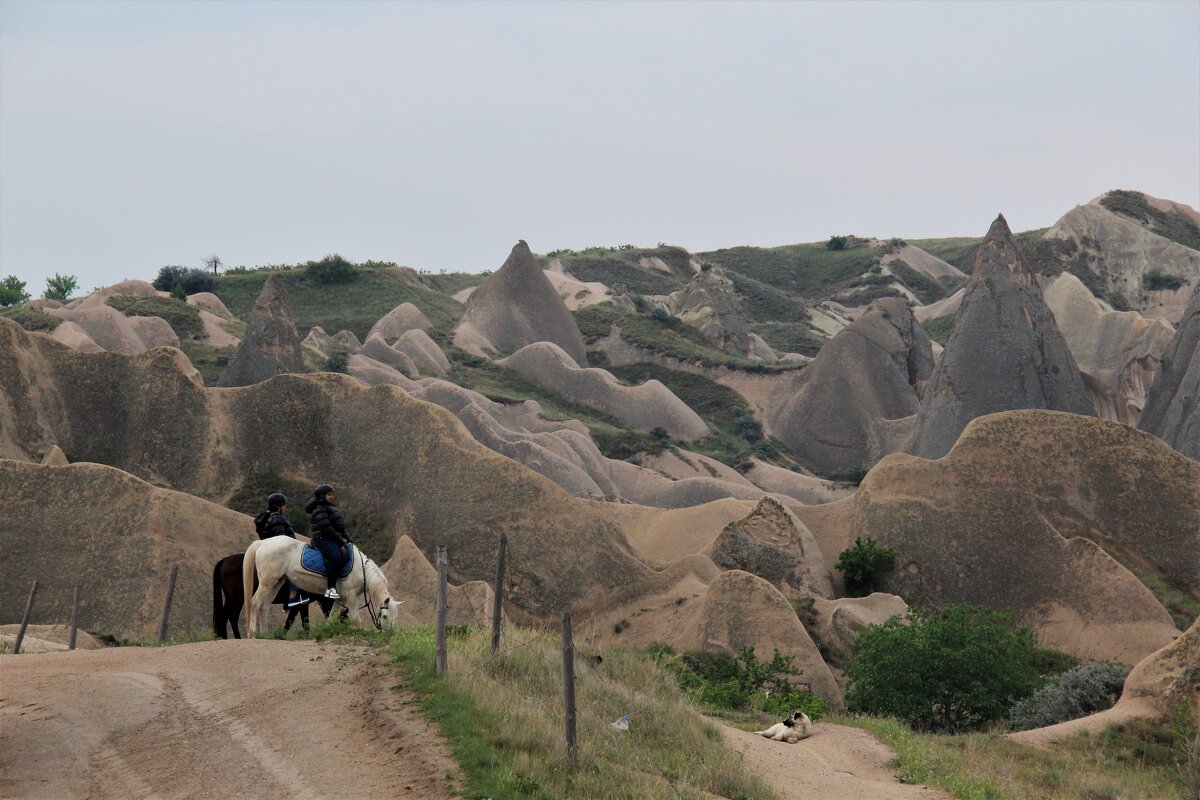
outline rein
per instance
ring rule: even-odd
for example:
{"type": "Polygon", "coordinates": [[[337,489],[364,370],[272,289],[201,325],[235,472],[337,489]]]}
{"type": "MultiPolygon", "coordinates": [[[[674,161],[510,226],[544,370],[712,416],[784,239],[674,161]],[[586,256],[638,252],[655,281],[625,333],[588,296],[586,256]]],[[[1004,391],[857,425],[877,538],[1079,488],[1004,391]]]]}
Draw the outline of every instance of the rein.
{"type": "Polygon", "coordinates": [[[377,630],[382,630],[382,621],[381,623],[382,607],[378,615],[373,609],[367,584],[366,565],[366,556],[359,551],[359,555],[362,560],[362,576],[364,605],[359,609],[366,608],[377,630]]]}

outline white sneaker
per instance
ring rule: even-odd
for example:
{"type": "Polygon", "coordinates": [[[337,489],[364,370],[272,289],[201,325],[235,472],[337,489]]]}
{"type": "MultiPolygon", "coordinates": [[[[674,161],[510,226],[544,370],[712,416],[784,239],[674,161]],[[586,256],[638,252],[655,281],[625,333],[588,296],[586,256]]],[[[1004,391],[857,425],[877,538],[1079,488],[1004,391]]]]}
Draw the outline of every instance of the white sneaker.
{"type": "Polygon", "coordinates": [[[324,596],[326,598],[336,600],[340,599],[340,595],[335,588],[331,587],[325,591],[324,596]]]}

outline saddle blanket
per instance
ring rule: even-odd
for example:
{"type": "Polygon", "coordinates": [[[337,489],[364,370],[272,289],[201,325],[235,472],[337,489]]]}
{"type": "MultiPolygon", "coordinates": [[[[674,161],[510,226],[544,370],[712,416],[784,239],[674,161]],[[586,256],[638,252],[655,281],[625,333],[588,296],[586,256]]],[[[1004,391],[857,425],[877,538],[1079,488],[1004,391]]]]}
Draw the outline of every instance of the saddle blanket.
{"type": "MultiPolygon", "coordinates": [[[[301,564],[305,569],[322,576],[327,575],[323,557],[320,551],[311,545],[305,545],[301,558],[301,564]]],[[[340,577],[344,578],[349,574],[354,564],[355,555],[354,544],[347,546],[349,556],[344,565],[340,577]]]]}

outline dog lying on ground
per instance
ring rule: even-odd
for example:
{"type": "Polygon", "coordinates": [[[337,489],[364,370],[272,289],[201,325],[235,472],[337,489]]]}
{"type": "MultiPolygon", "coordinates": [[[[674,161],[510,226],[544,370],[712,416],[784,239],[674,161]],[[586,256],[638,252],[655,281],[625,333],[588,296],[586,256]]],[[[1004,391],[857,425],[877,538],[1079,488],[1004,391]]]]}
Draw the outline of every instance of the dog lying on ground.
{"type": "Polygon", "coordinates": [[[811,734],[812,721],[805,713],[796,710],[784,720],[764,730],[756,731],[755,734],[777,741],[784,741],[788,743],[795,743],[802,739],[808,738],[811,734]]]}

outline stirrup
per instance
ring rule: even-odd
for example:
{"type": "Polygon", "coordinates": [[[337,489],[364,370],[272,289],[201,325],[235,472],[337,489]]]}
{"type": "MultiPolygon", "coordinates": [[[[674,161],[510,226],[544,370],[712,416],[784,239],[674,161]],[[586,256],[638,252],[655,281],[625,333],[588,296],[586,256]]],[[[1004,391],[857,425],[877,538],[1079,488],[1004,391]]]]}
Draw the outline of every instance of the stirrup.
{"type": "Polygon", "coordinates": [[[326,598],[335,600],[340,599],[340,595],[334,587],[330,587],[324,592],[324,597],[326,598]]]}

